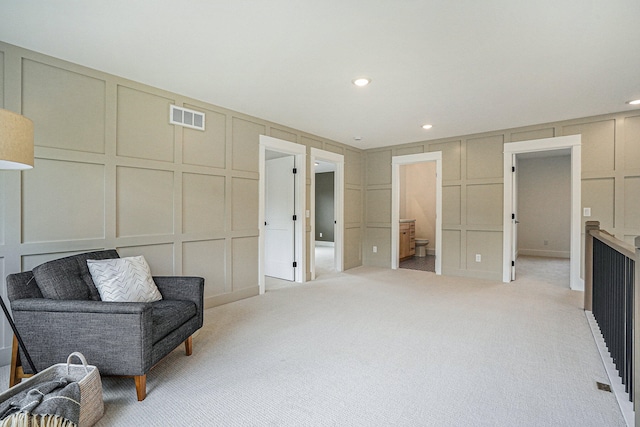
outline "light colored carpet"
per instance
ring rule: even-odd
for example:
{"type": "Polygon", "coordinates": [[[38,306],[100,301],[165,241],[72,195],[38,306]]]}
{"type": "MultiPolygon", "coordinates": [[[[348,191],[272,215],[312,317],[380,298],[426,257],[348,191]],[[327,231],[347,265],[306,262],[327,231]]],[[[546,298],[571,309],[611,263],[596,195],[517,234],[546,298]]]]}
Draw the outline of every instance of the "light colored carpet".
{"type": "Polygon", "coordinates": [[[426,272],[361,267],[307,284],[278,289],[260,296],[206,310],[204,327],[194,339],[194,355],[186,358],[182,347],[173,352],[148,375],[148,395],[145,401],[137,403],[132,379],[104,378],[105,415],[98,426],[214,425],[229,426],[621,426],[625,424],[613,394],[597,390],[595,381],[608,382],[581,306],[582,294],[536,279],[506,283],[439,276],[426,272]]]}

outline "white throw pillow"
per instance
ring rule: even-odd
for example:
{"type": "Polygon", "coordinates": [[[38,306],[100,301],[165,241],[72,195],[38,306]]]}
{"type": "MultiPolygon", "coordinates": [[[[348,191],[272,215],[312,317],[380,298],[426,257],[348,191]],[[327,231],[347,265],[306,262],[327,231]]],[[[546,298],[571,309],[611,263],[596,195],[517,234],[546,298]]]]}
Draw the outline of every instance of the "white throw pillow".
{"type": "Polygon", "coordinates": [[[161,300],[162,296],[152,278],[149,266],[143,256],[130,257],[101,260],[87,260],[87,265],[102,301],[115,302],[151,302],[161,300]]]}

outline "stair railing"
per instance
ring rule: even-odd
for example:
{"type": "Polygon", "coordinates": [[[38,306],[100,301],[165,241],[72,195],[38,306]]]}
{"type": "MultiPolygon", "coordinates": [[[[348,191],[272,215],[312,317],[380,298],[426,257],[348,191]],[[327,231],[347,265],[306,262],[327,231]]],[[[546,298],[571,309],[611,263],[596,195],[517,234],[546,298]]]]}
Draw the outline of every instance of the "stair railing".
{"type": "Polygon", "coordinates": [[[635,246],[623,241],[601,229],[599,221],[587,221],[585,229],[585,284],[584,309],[592,312],[627,393],[635,408],[637,391],[640,384],[640,369],[635,369],[637,357],[640,353],[640,236],[635,238],[635,246]]]}

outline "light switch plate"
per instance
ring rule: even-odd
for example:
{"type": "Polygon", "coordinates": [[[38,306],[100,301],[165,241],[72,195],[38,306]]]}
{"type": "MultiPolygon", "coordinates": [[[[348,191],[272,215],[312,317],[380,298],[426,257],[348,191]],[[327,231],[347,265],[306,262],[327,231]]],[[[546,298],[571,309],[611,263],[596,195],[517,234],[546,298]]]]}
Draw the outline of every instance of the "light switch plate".
{"type": "Polygon", "coordinates": [[[587,207],[583,208],[583,216],[586,217],[590,217],[591,215],[591,209],[590,207],[587,207]]]}

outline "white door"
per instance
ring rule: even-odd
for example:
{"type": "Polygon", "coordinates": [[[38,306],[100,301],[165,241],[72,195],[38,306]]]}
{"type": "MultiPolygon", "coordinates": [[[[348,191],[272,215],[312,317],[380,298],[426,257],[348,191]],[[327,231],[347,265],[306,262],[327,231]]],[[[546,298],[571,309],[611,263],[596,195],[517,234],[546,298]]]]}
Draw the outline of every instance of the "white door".
{"type": "Polygon", "coordinates": [[[516,266],[518,247],[518,217],[517,213],[518,201],[517,195],[518,193],[516,161],[516,157],[515,153],[512,157],[512,171],[511,175],[513,192],[512,205],[512,237],[511,260],[511,279],[512,281],[516,279],[516,266]]]}
{"type": "Polygon", "coordinates": [[[266,161],[265,174],[265,255],[265,275],[291,281],[295,280],[295,229],[294,225],[295,205],[295,178],[294,174],[295,160],[294,155],[283,157],[266,161]]]}

